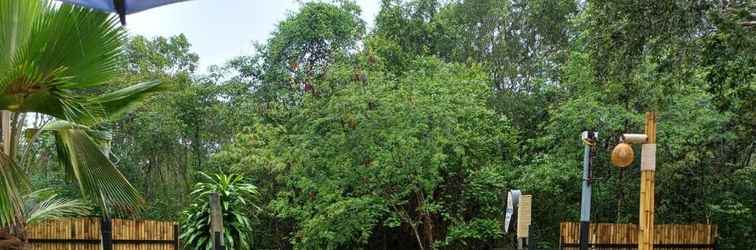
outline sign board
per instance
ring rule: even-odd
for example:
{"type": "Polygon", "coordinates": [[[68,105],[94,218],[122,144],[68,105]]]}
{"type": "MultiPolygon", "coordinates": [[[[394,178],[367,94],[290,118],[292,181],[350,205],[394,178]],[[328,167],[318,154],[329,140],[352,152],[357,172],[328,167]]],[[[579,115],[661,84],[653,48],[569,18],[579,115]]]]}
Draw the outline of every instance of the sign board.
{"type": "Polygon", "coordinates": [[[519,203],[517,215],[517,238],[528,238],[529,230],[528,230],[531,223],[531,215],[532,199],[532,195],[521,195],[519,199],[519,203]]]}
{"type": "Polygon", "coordinates": [[[505,219],[504,228],[505,233],[509,232],[510,230],[514,230],[515,225],[517,220],[517,211],[520,195],[521,194],[520,190],[510,190],[507,195],[507,199],[505,219]]]}

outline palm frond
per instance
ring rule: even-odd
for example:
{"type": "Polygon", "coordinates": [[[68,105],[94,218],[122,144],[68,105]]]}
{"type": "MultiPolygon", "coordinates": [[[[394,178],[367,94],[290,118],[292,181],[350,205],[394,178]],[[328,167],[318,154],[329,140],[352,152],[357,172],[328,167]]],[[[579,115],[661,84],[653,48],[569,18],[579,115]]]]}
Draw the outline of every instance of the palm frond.
{"type": "Polygon", "coordinates": [[[5,72],[9,70],[13,57],[21,46],[29,40],[34,21],[33,21],[43,10],[43,6],[40,1],[28,1],[0,0],[0,56],[0,72],[5,72]]]}
{"type": "Polygon", "coordinates": [[[151,94],[156,92],[166,90],[158,81],[149,81],[132,85],[128,87],[114,91],[92,98],[90,102],[100,106],[102,109],[104,114],[107,114],[108,118],[115,119],[132,110],[137,106],[151,94]]]}
{"type": "Polygon", "coordinates": [[[5,226],[17,223],[22,210],[22,201],[20,194],[25,193],[30,187],[26,174],[4,153],[0,152],[0,225],[5,226]]]}
{"type": "Polygon", "coordinates": [[[117,23],[116,19],[106,14],[85,8],[75,7],[71,5],[53,6],[48,1],[26,1],[0,0],[0,21],[3,21],[0,33],[0,46],[6,49],[0,61],[0,109],[18,112],[39,112],[63,119],[76,121],[84,117],[92,119],[99,118],[102,111],[96,103],[91,102],[88,96],[93,91],[88,88],[102,85],[117,75],[125,36],[125,32],[117,23]]]}
{"type": "Polygon", "coordinates": [[[90,214],[91,208],[84,202],[80,200],[72,200],[59,197],[49,189],[40,189],[24,196],[24,208],[23,212],[26,224],[30,225],[52,220],[60,219],[68,217],[85,216],[90,214]]]}
{"type": "Polygon", "coordinates": [[[60,87],[73,89],[90,87],[103,84],[117,74],[122,51],[122,47],[126,34],[115,18],[105,13],[86,8],[76,7],[72,5],[63,5],[58,8],[48,5],[45,12],[36,19],[31,33],[34,35],[34,39],[29,39],[19,52],[15,62],[18,66],[27,62],[31,63],[43,73],[59,71],[59,75],[65,78],[60,87]]]}
{"type": "Polygon", "coordinates": [[[97,203],[106,215],[133,212],[141,208],[144,202],[140,195],[110,160],[84,128],[69,122],[61,121],[56,121],[41,129],[54,133],[58,155],[70,178],[77,183],[83,195],[97,203]]]}
{"type": "MultiPolygon", "coordinates": [[[[126,35],[116,18],[104,13],[68,4],[53,5],[52,1],[26,0],[0,0],[0,109],[16,112],[37,112],[70,122],[61,121],[48,124],[41,130],[53,132],[56,140],[58,155],[70,176],[79,186],[84,196],[95,201],[107,213],[137,210],[144,201],[109,159],[105,149],[109,141],[109,135],[72,122],[85,122],[90,125],[127,111],[148,94],[160,89],[157,82],[142,83],[110,93],[99,95],[101,87],[117,76],[126,35]]],[[[6,155],[0,161],[0,223],[8,224],[18,222],[21,209],[19,194],[27,188],[25,176],[6,155]]],[[[50,202],[51,207],[61,207],[64,203],[50,202]]]]}
{"type": "Polygon", "coordinates": [[[40,130],[43,132],[55,132],[60,130],[69,129],[74,129],[82,131],[103,151],[108,147],[112,139],[112,135],[109,131],[97,129],[94,129],[88,126],[77,123],[67,121],[57,119],[59,120],[53,120],[44,125],[40,130]]]}

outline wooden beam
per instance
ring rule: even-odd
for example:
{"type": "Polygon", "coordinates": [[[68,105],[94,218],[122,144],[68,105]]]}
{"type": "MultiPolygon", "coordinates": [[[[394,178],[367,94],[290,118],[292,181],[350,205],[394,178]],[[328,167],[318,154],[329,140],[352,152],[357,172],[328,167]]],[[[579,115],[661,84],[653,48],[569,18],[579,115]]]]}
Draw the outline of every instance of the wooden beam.
{"type": "Polygon", "coordinates": [[[646,142],[643,146],[641,165],[640,209],[639,220],[638,250],[653,250],[654,222],[655,183],[655,160],[656,138],[656,116],[655,112],[647,112],[645,115],[645,134],[647,138],[646,142]]]}

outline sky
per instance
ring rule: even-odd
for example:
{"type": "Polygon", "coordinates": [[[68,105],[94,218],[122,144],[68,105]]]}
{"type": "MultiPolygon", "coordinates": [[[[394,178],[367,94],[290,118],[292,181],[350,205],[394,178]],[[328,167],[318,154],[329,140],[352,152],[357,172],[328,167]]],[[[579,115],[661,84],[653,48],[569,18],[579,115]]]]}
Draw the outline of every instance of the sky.
{"type": "MultiPolygon", "coordinates": [[[[127,23],[126,27],[130,34],[151,37],[184,34],[192,45],[192,50],[200,56],[200,71],[205,71],[210,65],[221,65],[231,58],[241,55],[250,55],[254,52],[253,42],[265,42],[278,23],[283,20],[290,14],[298,9],[301,3],[295,0],[191,0],[144,11],[127,16],[127,23]]],[[[380,7],[380,0],[356,0],[362,9],[362,19],[367,22],[368,28],[372,27],[373,20],[380,7]]]]}

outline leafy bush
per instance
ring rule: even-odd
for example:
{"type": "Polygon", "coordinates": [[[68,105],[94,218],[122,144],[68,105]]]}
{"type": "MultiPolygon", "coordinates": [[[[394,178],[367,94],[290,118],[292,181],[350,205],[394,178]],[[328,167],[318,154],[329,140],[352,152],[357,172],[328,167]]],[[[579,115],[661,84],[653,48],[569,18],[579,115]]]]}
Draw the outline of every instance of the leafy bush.
{"type": "Polygon", "coordinates": [[[196,184],[191,194],[193,202],[188,209],[183,212],[181,240],[188,249],[212,249],[212,236],[210,232],[210,213],[209,194],[214,193],[219,193],[223,217],[224,235],[224,242],[227,249],[237,249],[242,250],[251,249],[251,240],[249,236],[251,229],[251,222],[248,212],[260,210],[253,202],[258,196],[257,186],[246,183],[244,178],[235,174],[227,175],[223,174],[209,175],[201,173],[205,180],[196,184]]]}

